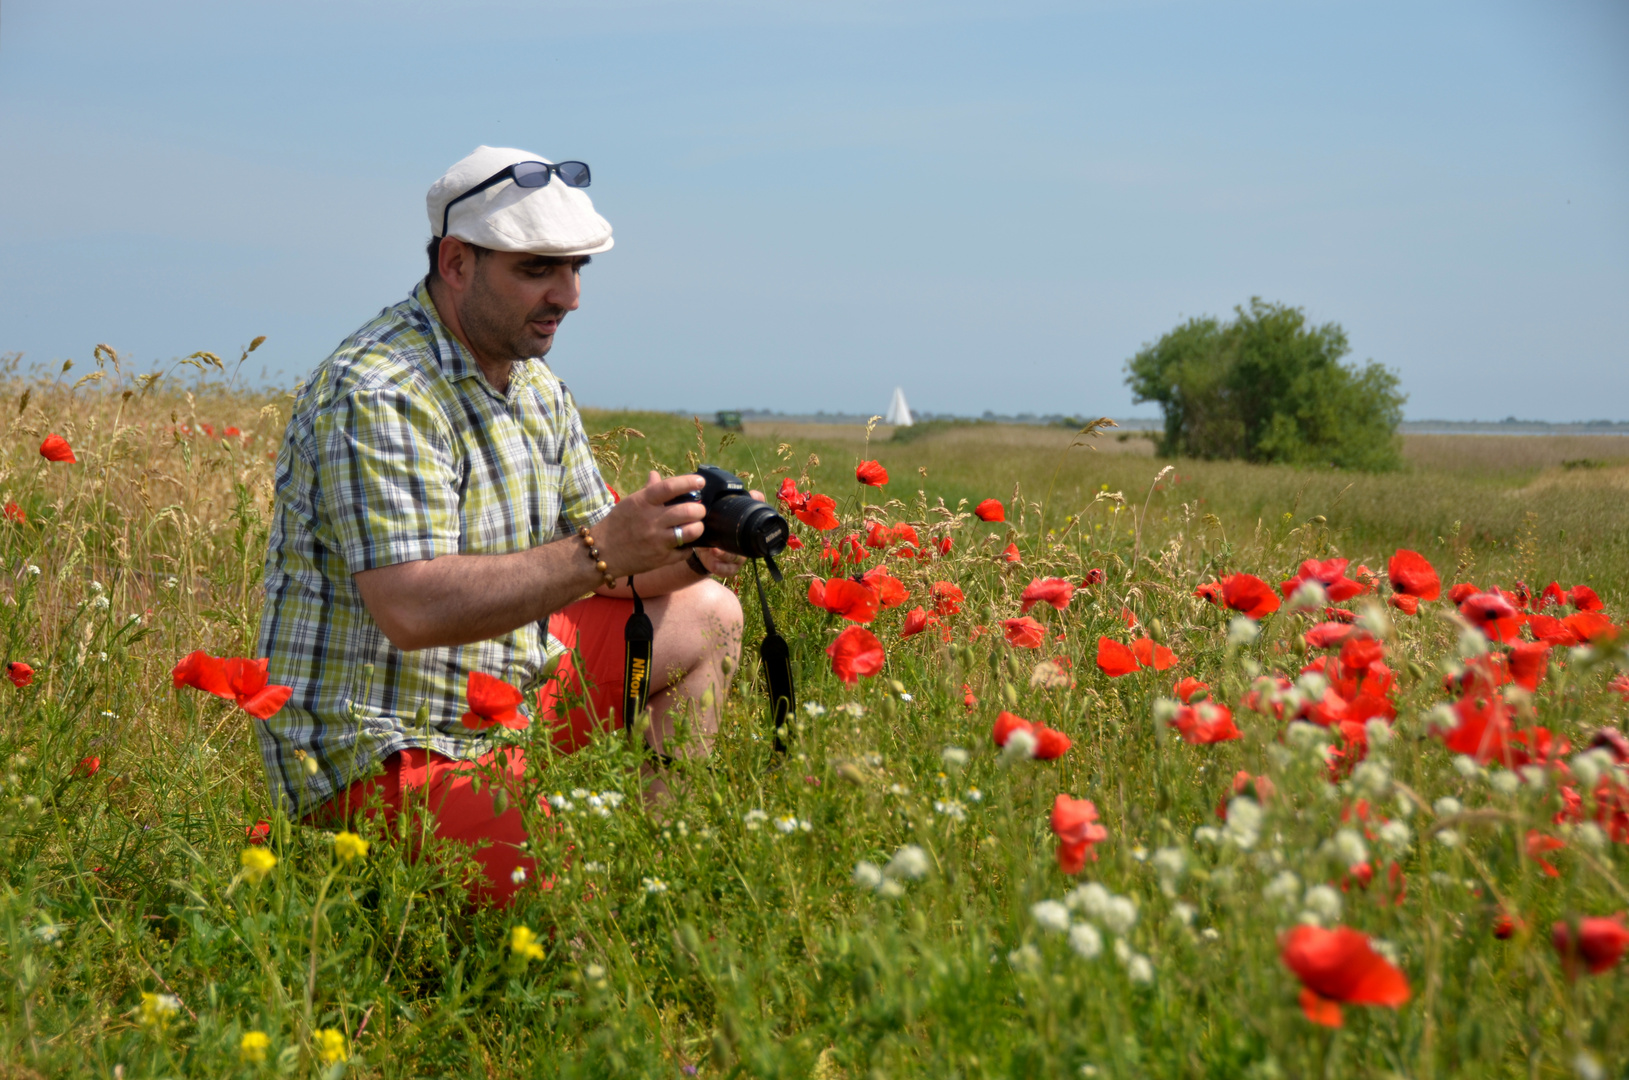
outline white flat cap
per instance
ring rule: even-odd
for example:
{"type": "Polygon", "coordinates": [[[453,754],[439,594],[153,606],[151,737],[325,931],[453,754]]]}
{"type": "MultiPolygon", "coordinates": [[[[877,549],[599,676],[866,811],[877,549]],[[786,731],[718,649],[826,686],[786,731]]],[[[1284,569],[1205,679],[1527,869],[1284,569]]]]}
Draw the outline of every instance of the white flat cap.
{"type": "MultiPolygon", "coordinates": [[[[512,182],[500,183],[452,206],[446,234],[492,250],[563,256],[597,254],[613,247],[611,224],[595,211],[587,193],[554,176],[540,188],[522,188],[512,182]]],[[[549,161],[539,155],[513,148],[482,146],[455,164],[429,188],[426,201],[432,235],[440,235],[444,210],[451,201],[509,166],[526,161],[549,161]]]]}

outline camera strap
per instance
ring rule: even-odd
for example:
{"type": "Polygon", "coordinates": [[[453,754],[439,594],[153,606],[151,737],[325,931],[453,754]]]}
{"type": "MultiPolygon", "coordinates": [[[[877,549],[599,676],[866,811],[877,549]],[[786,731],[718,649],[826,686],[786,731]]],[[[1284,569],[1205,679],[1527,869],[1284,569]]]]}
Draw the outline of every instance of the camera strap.
{"type": "MultiPolygon", "coordinates": [[[[795,687],[791,668],[789,647],[775,626],[763,588],[756,561],[752,560],[752,570],[766,634],[758,650],[766,681],[771,713],[771,723],[775,751],[785,753],[786,747],[782,732],[795,705],[795,687]]],[[[777,581],[781,580],[781,574],[773,559],[766,558],[772,577],[777,581]]]]}
{"type": "Polygon", "coordinates": [[[624,690],[622,717],[625,729],[631,738],[640,715],[646,710],[650,685],[654,634],[653,627],[630,576],[627,581],[635,609],[626,621],[624,635],[625,643],[624,690]]]}

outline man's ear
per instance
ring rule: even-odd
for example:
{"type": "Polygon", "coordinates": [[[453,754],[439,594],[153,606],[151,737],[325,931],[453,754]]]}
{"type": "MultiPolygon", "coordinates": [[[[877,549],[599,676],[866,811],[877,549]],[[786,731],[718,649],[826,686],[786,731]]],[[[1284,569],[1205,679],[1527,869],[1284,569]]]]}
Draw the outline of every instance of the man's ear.
{"type": "Polygon", "coordinates": [[[440,278],[455,290],[461,292],[468,288],[473,278],[476,259],[474,249],[459,238],[450,236],[443,238],[438,250],[438,271],[440,278]]]}

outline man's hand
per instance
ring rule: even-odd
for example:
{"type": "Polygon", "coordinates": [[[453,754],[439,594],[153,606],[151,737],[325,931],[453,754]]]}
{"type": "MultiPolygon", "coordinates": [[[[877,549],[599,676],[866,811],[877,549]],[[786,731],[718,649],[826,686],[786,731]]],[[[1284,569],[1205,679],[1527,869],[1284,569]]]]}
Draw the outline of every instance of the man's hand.
{"type": "MultiPolygon", "coordinates": [[[[747,561],[745,557],[731,553],[719,548],[697,548],[695,550],[700,560],[712,574],[724,577],[732,577],[743,569],[747,561]]],[[[752,489],[749,493],[751,498],[761,502],[766,501],[762,493],[752,489]]]]}
{"type": "Polygon", "coordinates": [[[619,579],[648,572],[686,559],[688,554],[679,547],[698,539],[704,528],[705,508],[698,503],[688,502],[668,507],[668,501],[703,487],[702,477],[692,474],[663,479],[653,470],[645,487],[623,498],[606,517],[593,527],[595,542],[612,576],[619,579]]]}

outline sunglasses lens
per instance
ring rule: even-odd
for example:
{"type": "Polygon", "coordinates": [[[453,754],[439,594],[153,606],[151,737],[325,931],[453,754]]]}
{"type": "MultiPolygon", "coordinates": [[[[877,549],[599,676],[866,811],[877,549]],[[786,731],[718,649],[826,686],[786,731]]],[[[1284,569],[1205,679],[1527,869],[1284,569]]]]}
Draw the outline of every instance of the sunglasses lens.
{"type": "Polygon", "coordinates": [[[556,168],[563,181],[569,186],[583,188],[590,186],[591,178],[589,166],[585,163],[577,161],[560,162],[556,168]]]}
{"type": "Polygon", "coordinates": [[[516,185],[525,188],[534,188],[546,185],[550,178],[550,167],[538,162],[527,162],[514,165],[512,175],[516,185]]]}

